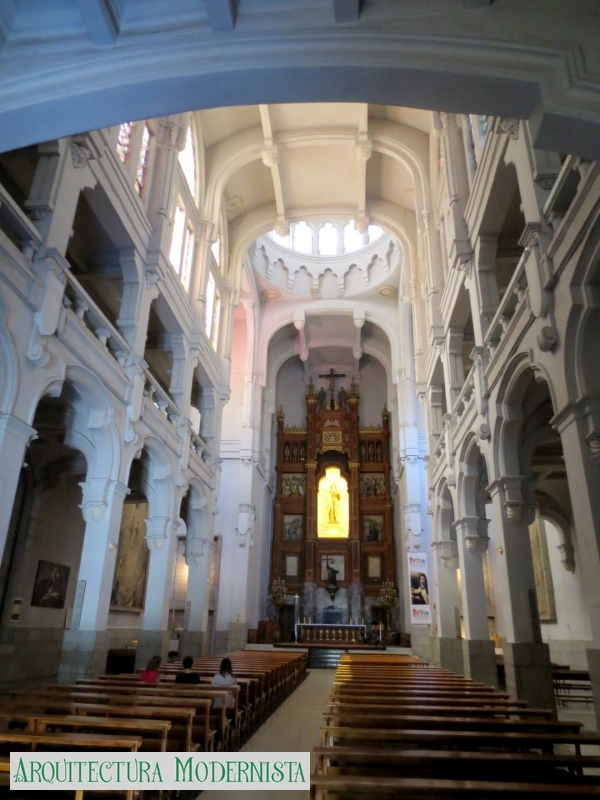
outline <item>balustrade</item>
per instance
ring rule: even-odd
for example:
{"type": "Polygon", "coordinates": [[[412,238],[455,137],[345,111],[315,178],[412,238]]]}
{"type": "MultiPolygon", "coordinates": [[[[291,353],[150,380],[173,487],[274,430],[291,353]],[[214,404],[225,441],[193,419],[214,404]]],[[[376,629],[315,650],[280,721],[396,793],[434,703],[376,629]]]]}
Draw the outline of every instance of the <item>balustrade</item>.
{"type": "Polygon", "coordinates": [[[35,252],[41,245],[43,241],[42,236],[36,227],[29,219],[5,188],[0,183],[0,223],[3,229],[29,260],[31,260],[35,252]]]}
{"type": "Polygon", "coordinates": [[[525,269],[525,264],[530,252],[526,247],[523,253],[509,284],[489,327],[484,340],[484,344],[488,349],[492,357],[504,337],[517,308],[519,307],[525,296],[527,288],[527,281],[525,269]]]}

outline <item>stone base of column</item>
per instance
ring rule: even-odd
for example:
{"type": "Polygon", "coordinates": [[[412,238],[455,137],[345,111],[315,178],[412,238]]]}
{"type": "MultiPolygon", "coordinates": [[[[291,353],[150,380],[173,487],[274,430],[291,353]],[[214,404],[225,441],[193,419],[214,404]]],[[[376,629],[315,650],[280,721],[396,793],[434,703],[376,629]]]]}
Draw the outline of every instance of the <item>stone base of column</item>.
{"type": "Polygon", "coordinates": [[[180,634],[179,641],[179,658],[181,659],[187,656],[198,657],[204,656],[203,647],[206,633],[202,631],[185,631],[180,634]]]}
{"type": "Polygon", "coordinates": [[[586,651],[587,661],[592,689],[596,717],[598,724],[598,728],[600,731],[600,649],[587,649],[586,651]]]}
{"type": "Polygon", "coordinates": [[[462,640],[455,637],[432,637],[434,640],[433,644],[434,648],[434,663],[443,668],[448,669],[460,675],[464,674],[464,670],[462,640]]]}
{"type": "Polygon", "coordinates": [[[498,678],[495,654],[495,646],[493,640],[479,640],[461,639],[464,668],[464,673],[465,677],[498,689],[498,678]]]}
{"type": "Polygon", "coordinates": [[[506,682],[507,689],[512,696],[518,699],[526,700],[532,707],[553,709],[556,715],[556,707],[549,649],[546,644],[503,642],[503,647],[506,682]]]}
{"type": "Polygon", "coordinates": [[[420,627],[411,627],[411,647],[413,654],[426,661],[433,662],[436,649],[436,645],[435,640],[437,637],[431,635],[428,628],[422,633],[420,627]]]}
{"type": "Polygon", "coordinates": [[[63,635],[62,650],[59,672],[59,681],[68,682],[79,677],[94,676],[105,672],[108,652],[110,645],[110,635],[109,631],[79,630],[66,630],[63,635]]]}
{"type": "Polygon", "coordinates": [[[136,669],[144,669],[151,658],[156,655],[162,659],[163,664],[167,662],[169,648],[170,634],[168,630],[163,631],[143,630],[139,630],[137,637],[138,641],[137,646],[135,663],[136,669]]]}
{"type": "Polygon", "coordinates": [[[14,626],[0,630],[0,683],[11,683],[31,679],[54,678],[58,675],[62,652],[63,628],[46,628],[20,627],[14,626]]]}

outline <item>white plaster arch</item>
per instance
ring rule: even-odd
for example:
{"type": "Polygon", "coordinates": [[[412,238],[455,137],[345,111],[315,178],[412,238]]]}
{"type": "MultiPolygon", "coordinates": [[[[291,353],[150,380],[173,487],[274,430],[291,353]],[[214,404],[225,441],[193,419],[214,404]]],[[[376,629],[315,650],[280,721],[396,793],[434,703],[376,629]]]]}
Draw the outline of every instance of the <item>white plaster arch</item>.
{"type": "Polygon", "coordinates": [[[39,402],[44,396],[61,397],[64,393],[66,402],[74,409],[75,414],[65,437],[65,444],[81,451],[85,456],[87,463],[87,479],[96,478],[111,480],[118,480],[120,475],[121,457],[121,442],[114,420],[115,414],[115,402],[99,378],[88,369],[77,364],[64,364],[55,373],[47,376],[37,393],[33,393],[28,410],[27,423],[32,426],[39,402]]]}
{"type": "MultiPolygon", "coordinates": [[[[141,451],[137,451],[141,458],[146,452],[147,456],[142,473],[142,483],[149,506],[149,518],[171,519],[176,517],[176,503],[178,494],[175,483],[176,466],[175,457],[168,449],[163,441],[153,434],[144,437],[141,451]]],[[[133,453],[127,468],[127,477],[129,475],[133,461],[137,453],[133,453]]]]}
{"type": "Polygon", "coordinates": [[[2,378],[0,382],[0,414],[11,414],[14,408],[19,386],[19,364],[16,350],[7,325],[8,307],[0,292],[0,374],[2,378]]]}
{"type": "Polygon", "coordinates": [[[478,465],[479,458],[483,458],[489,478],[488,459],[481,445],[477,440],[475,433],[471,433],[464,438],[458,453],[458,460],[459,466],[456,489],[456,508],[458,518],[467,517],[479,517],[485,520],[484,511],[481,501],[481,497],[478,497],[478,484],[480,477],[478,465]]]}
{"type": "Polygon", "coordinates": [[[269,343],[277,331],[294,321],[294,313],[304,313],[308,315],[342,315],[353,316],[353,309],[358,306],[365,312],[365,320],[373,323],[383,330],[389,342],[392,362],[391,367],[390,379],[397,369],[398,353],[400,343],[397,338],[397,331],[391,319],[386,319],[376,305],[367,301],[356,301],[336,302],[333,306],[331,300],[310,300],[300,303],[294,303],[293,307],[287,305],[283,306],[270,316],[264,318],[260,334],[260,339],[258,352],[259,358],[257,371],[264,376],[267,372],[268,354],[269,343]]]}
{"type": "Polygon", "coordinates": [[[532,376],[539,382],[545,382],[548,386],[553,407],[556,410],[556,394],[551,377],[543,365],[534,360],[533,352],[529,350],[516,354],[506,366],[496,397],[498,415],[493,434],[493,458],[487,461],[490,481],[502,476],[516,476],[520,474],[520,462],[518,448],[518,434],[523,420],[521,406],[521,402],[532,376]]]}

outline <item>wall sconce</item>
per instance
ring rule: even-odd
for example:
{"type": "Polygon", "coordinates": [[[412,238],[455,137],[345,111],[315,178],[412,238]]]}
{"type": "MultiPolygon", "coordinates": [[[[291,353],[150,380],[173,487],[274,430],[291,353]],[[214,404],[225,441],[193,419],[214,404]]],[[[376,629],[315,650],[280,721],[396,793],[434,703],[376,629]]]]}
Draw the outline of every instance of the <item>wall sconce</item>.
{"type": "Polygon", "coordinates": [[[497,550],[498,553],[502,555],[503,553],[503,549],[502,547],[498,547],[497,550]]]}

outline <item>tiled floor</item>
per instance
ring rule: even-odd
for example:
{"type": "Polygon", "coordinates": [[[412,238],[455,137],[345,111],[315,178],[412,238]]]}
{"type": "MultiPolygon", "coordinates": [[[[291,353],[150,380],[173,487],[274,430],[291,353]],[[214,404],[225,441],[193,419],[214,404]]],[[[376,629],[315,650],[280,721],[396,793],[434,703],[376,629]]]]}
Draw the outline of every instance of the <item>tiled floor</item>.
{"type": "MultiPolygon", "coordinates": [[[[301,685],[259,729],[243,748],[241,752],[296,751],[311,751],[314,746],[320,744],[319,731],[333,679],[334,670],[312,670],[301,685]]],[[[233,800],[240,798],[267,800],[309,800],[309,791],[262,792],[250,791],[205,791],[200,796],[201,800],[233,800]]]]}

